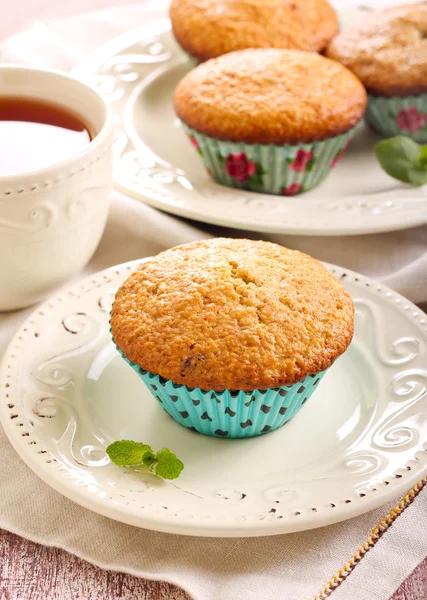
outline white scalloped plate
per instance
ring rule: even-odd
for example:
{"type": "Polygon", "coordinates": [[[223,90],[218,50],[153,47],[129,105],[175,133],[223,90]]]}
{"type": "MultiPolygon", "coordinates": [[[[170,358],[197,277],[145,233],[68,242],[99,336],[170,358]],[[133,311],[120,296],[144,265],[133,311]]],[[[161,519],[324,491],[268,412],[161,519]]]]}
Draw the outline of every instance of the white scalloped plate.
{"type": "MultiPolygon", "coordinates": [[[[213,182],[207,174],[199,158],[186,137],[174,113],[172,102],[173,91],[180,78],[194,65],[176,44],[171,33],[169,19],[156,20],[141,28],[124,34],[104,45],[72,73],[93,86],[111,101],[116,120],[115,163],[115,184],[118,189],[163,211],[204,222],[241,229],[266,232],[311,235],[336,235],[365,234],[403,229],[427,223],[427,186],[417,188],[399,183],[384,173],[377,163],[373,153],[373,145],[379,139],[365,127],[357,135],[343,159],[323,184],[314,190],[297,197],[282,197],[232,189],[213,182]]],[[[348,12],[348,18],[355,18],[353,10],[348,12]]],[[[145,17],[150,21],[151,12],[145,17]]]]}
{"type": "Polygon", "coordinates": [[[3,427],[19,455],[38,476],[63,495],[95,512],[136,526],[173,533],[210,536],[253,536],[277,534],[318,527],[353,517],[381,505],[411,487],[427,471],[427,317],[403,297],[355,273],[329,266],[351,294],[356,306],[355,338],[348,351],[335,363],[303,410],[281,429],[261,437],[243,440],[228,440],[206,437],[181,427],[162,410],[133,370],[120,358],[110,339],[108,320],[113,293],[138,263],[133,262],[103,271],[39,307],[17,333],[3,359],[0,375],[0,414],[3,427]],[[162,481],[147,473],[113,466],[104,452],[107,444],[116,439],[133,439],[171,448],[185,463],[184,473],[174,482],[162,481]]]}

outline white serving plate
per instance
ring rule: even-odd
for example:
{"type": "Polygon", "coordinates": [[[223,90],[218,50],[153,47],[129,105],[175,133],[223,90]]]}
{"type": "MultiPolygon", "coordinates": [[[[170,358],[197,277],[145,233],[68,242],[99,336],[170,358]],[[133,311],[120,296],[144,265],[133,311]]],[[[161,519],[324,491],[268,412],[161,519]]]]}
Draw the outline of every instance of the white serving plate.
{"type": "MultiPolygon", "coordinates": [[[[168,19],[159,20],[158,13],[146,12],[147,25],[123,34],[104,45],[73,71],[74,75],[91,84],[111,102],[116,119],[115,164],[115,184],[118,189],[163,211],[204,222],[235,228],[262,232],[307,235],[339,235],[364,234],[397,230],[427,223],[427,186],[413,187],[396,181],[383,172],[375,159],[373,147],[379,138],[363,127],[338,165],[323,184],[311,191],[296,197],[283,197],[238,190],[217,184],[207,175],[200,159],[187,139],[173,110],[172,95],[177,83],[194,64],[174,42],[168,19]]],[[[354,19],[354,9],[343,15],[354,19]]]]}
{"type": "Polygon", "coordinates": [[[231,440],[205,437],[182,428],[163,411],[134,372],[118,355],[109,335],[109,312],[115,291],[138,263],[134,262],[105,270],[70,288],[37,309],[16,334],[3,359],[0,375],[0,415],[3,426],[18,454],[38,476],[64,496],[100,514],[141,527],[173,533],[209,536],[258,536],[297,531],[331,524],[374,509],[401,494],[425,475],[427,464],[427,316],[401,296],[355,273],[328,266],[353,297],[356,308],[355,338],[347,352],[335,363],[303,410],[281,429],[255,439],[231,440]],[[117,439],[132,439],[170,448],[184,461],[185,468],[179,480],[167,482],[137,469],[119,468],[110,463],[105,451],[107,444],[117,439]]]}

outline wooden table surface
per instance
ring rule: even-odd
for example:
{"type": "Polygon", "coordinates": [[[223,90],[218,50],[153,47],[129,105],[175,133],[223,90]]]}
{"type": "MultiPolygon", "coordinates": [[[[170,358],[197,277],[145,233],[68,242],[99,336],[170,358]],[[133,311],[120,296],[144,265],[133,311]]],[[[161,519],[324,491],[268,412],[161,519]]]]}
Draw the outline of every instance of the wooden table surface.
{"type": "MultiPolygon", "coordinates": [[[[126,574],[106,571],[100,569],[60,549],[40,546],[10,533],[0,530],[0,600],[190,600],[189,596],[179,589],[168,584],[144,580],[126,574]]],[[[427,557],[402,584],[390,600],[427,600],[427,557]]]]}
{"type": "MultiPolygon", "coordinates": [[[[7,532],[0,530],[0,600],[189,600],[187,594],[177,588],[164,583],[152,582],[136,578],[126,574],[104,571],[59,549],[41,546],[7,532]]],[[[69,0],[62,2],[55,0],[20,0],[19,9],[11,8],[10,0],[0,0],[0,40],[23,28],[34,19],[41,20],[111,7],[118,4],[117,0],[69,0]]],[[[390,600],[427,600],[427,557],[402,584],[390,600]]],[[[136,3],[138,0],[126,0],[126,4],[136,3]]]]}

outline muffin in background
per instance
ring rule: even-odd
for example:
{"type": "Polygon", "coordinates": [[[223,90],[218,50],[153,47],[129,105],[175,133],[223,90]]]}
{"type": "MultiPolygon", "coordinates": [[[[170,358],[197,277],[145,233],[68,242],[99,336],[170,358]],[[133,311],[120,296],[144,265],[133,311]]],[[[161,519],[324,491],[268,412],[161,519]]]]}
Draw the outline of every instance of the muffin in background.
{"type": "Polygon", "coordinates": [[[205,434],[222,437],[249,437],[273,431],[291,419],[310,397],[326,371],[347,348],[353,337],[354,310],[352,301],[340,283],[319,263],[309,256],[268,242],[219,238],[182,245],[148,259],[129,277],[117,292],[111,315],[112,336],[119,352],[139,375],[163,408],[181,425],[205,434]]]}
{"type": "Polygon", "coordinates": [[[363,118],[367,101],[366,91],[358,79],[343,66],[315,53],[293,50],[271,49],[249,49],[227,54],[203,63],[187,74],[178,85],[174,94],[175,111],[209,172],[220,184],[267,193],[294,195],[310,189],[322,182],[337,164],[355,133],[357,125],[363,118]]]}
{"type": "Polygon", "coordinates": [[[369,94],[367,111],[365,117],[367,123],[379,133],[387,137],[398,135],[405,135],[419,142],[427,142],[427,1],[370,13],[354,26],[344,29],[331,43],[326,51],[327,56],[341,63],[351,70],[364,84],[369,94]]]}
{"type": "Polygon", "coordinates": [[[250,48],[291,48],[319,52],[323,50],[338,31],[339,27],[337,15],[331,5],[325,0],[172,0],[170,8],[170,16],[174,34],[178,42],[186,52],[200,61],[210,59],[232,51],[250,48]]]}

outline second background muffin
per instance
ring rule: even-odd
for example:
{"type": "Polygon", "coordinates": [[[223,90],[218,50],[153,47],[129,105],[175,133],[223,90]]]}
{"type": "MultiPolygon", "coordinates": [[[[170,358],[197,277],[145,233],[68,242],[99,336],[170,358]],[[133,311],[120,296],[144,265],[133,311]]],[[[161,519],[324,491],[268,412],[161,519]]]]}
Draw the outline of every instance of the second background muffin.
{"type": "Polygon", "coordinates": [[[218,182],[234,187],[275,194],[294,195],[310,189],[319,184],[337,164],[364,114],[367,101],[366,91],[358,79],[347,69],[338,63],[314,53],[292,50],[266,49],[250,49],[231,53],[203,63],[184,77],[178,85],[174,95],[174,103],[176,111],[208,171],[218,182]]]}

